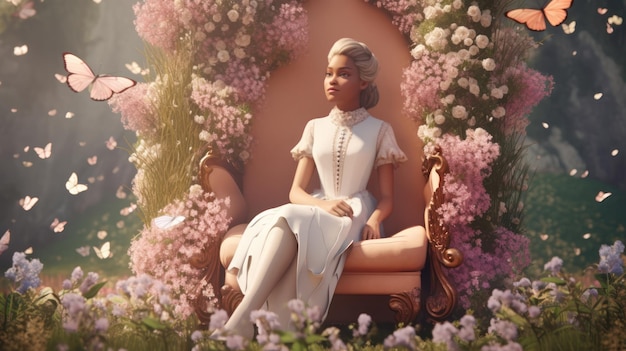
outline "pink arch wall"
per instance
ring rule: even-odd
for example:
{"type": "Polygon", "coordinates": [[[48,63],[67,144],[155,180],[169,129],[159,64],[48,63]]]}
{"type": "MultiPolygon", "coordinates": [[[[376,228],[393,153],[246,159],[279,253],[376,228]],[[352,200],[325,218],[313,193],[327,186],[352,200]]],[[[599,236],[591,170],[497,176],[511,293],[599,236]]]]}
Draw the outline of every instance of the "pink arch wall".
{"type": "MultiPolygon", "coordinates": [[[[255,117],[252,133],[254,138],[252,149],[252,158],[245,170],[244,183],[244,194],[249,205],[248,218],[263,210],[288,202],[288,194],[296,164],[291,157],[289,151],[299,139],[305,124],[309,119],[326,115],[333,106],[324,98],[323,79],[327,61],[327,54],[334,41],[342,37],[350,37],[366,43],[380,60],[380,69],[377,82],[381,95],[379,105],[370,110],[371,114],[390,123],[393,127],[400,146],[409,157],[409,161],[398,168],[395,174],[396,179],[394,212],[385,223],[386,234],[394,233],[406,227],[423,223],[423,204],[422,191],[424,184],[421,174],[422,146],[416,135],[417,126],[401,112],[402,101],[400,90],[401,70],[410,63],[408,44],[383,11],[360,0],[313,0],[306,3],[309,19],[309,44],[307,53],[291,64],[272,73],[263,108],[255,117]]],[[[376,184],[374,175],[372,184],[376,184]]]]}

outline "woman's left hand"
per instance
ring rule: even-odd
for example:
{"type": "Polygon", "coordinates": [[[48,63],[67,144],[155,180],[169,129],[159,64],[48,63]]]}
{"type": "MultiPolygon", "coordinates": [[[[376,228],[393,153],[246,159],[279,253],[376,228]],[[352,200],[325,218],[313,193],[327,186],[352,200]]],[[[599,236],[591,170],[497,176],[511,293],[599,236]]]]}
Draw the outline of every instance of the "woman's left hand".
{"type": "Polygon", "coordinates": [[[374,226],[367,223],[364,227],[362,231],[362,240],[377,239],[381,238],[380,237],[379,225],[374,226]]]}

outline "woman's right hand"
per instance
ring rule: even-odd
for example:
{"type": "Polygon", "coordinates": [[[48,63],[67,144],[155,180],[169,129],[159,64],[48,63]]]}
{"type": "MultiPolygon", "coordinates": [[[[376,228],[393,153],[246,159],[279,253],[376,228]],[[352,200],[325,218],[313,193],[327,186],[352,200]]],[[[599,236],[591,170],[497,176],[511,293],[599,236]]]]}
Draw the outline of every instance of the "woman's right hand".
{"type": "Polygon", "coordinates": [[[346,216],[352,218],[353,214],[353,211],[351,206],[343,200],[326,200],[319,206],[324,210],[333,215],[340,217],[346,216]]]}

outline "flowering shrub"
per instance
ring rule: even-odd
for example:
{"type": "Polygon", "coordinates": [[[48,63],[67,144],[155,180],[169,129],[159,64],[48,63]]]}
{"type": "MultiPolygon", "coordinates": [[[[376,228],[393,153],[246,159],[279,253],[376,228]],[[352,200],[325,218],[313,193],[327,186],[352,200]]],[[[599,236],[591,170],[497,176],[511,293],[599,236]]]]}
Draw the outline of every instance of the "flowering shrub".
{"type": "MultiPolygon", "coordinates": [[[[543,276],[535,280],[523,276],[503,289],[493,289],[486,303],[491,316],[487,326],[470,313],[455,321],[439,323],[434,326],[430,340],[419,335],[417,326],[400,326],[384,338],[381,344],[373,340],[379,332],[370,315],[361,314],[356,322],[350,325],[351,335],[344,334],[335,326],[322,327],[320,309],[314,306],[307,306],[300,300],[289,301],[292,327],[288,330],[279,323],[275,314],[264,310],[253,311],[250,316],[257,328],[255,340],[249,340],[239,335],[225,334],[223,327],[228,317],[225,311],[219,310],[212,314],[208,328],[175,320],[175,296],[168,285],[146,274],[132,276],[115,284],[115,289],[104,295],[98,273],[90,272],[85,275],[80,267],[76,267],[58,292],[32,285],[22,293],[15,290],[0,296],[0,345],[3,350],[41,349],[72,350],[76,349],[101,350],[208,350],[378,350],[385,349],[438,351],[451,350],[520,350],[524,349],[599,350],[623,350],[626,346],[626,276],[623,272],[624,244],[617,240],[612,246],[602,245],[599,251],[600,262],[589,269],[595,275],[593,282],[562,273],[563,260],[555,257],[545,264],[543,276]]],[[[17,255],[16,264],[6,272],[14,272],[16,266],[39,265],[36,260],[24,259],[17,255]]]]}
{"type": "Polygon", "coordinates": [[[164,228],[154,225],[144,228],[140,236],[133,241],[129,250],[131,261],[131,268],[138,274],[148,274],[165,284],[172,295],[173,317],[182,320],[186,319],[194,312],[193,305],[199,293],[210,299],[214,298],[214,289],[205,278],[203,272],[192,265],[194,259],[202,256],[205,247],[215,243],[219,235],[227,230],[230,219],[226,215],[228,200],[216,200],[211,193],[205,193],[199,185],[193,185],[188,193],[187,199],[174,202],[163,209],[163,214],[172,217],[182,216],[186,218],[184,222],[172,227],[164,228]]]}
{"type": "Polygon", "coordinates": [[[387,9],[402,32],[407,33],[412,43],[412,62],[404,71],[401,86],[406,114],[418,123],[418,136],[424,143],[424,152],[427,156],[440,146],[449,164],[450,173],[446,176],[444,188],[445,200],[440,210],[443,220],[449,226],[453,245],[464,253],[464,264],[448,272],[461,295],[461,307],[479,309],[482,301],[480,294],[472,306],[472,296],[484,289],[501,285],[504,280],[511,279],[528,265],[528,240],[523,237],[520,229],[523,206],[520,193],[525,187],[527,167],[520,162],[528,114],[537,103],[551,92],[553,80],[527,67],[525,61],[530,50],[536,46],[531,37],[521,31],[506,27],[500,20],[502,11],[507,2],[497,0],[469,3],[459,0],[397,1],[375,1],[376,5],[387,9]],[[408,27],[406,20],[411,13],[413,21],[408,27]]]}
{"type": "Polygon", "coordinates": [[[299,1],[288,0],[266,1],[142,0],[134,6],[136,30],[142,39],[151,46],[148,56],[150,71],[146,82],[109,100],[113,111],[121,114],[124,127],[135,132],[138,138],[130,158],[138,169],[132,187],[146,226],[130,247],[131,267],[137,274],[148,273],[170,286],[174,301],[176,317],[184,319],[190,315],[194,298],[198,293],[211,300],[214,289],[202,278],[203,271],[190,265],[190,259],[200,256],[205,248],[227,229],[229,220],[224,212],[229,201],[217,201],[202,193],[197,184],[197,164],[204,150],[208,150],[241,170],[249,158],[250,128],[255,108],[262,100],[270,71],[291,60],[304,50],[308,41],[307,16],[299,1]],[[152,225],[152,219],[160,215],[183,216],[187,219],[178,226],[165,230],[152,225]]]}

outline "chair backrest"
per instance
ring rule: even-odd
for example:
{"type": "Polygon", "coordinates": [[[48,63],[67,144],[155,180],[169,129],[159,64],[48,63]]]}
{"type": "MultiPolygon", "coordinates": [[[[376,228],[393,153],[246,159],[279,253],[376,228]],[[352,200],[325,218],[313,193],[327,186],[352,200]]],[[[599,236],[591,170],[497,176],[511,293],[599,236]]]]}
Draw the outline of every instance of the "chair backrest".
{"type": "MultiPolygon", "coordinates": [[[[422,190],[425,182],[421,174],[422,145],[417,136],[417,125],[402,113],[403,100],[400,91],[403,70],[410,62],[408,43],[382,10],[362,1],[315,0],[306,3],[309,23],[309,42],[307,52],[296,60],[272,73],[261,109],[255,115],[252,129],[253,143],[251,150],[252,157],[246,167],[244,178],[244,195],[249,206],[248,216],[251,217],[263,210],[286,203],[296,165],[289,152],[300,138],[306,122],[312,118],[326,116],[332,107],[324,98],[323,79],[327,63],[327,54],[334,41],[342,37],[350,37],[365,42],[374,52],[380,63],[380,69],[376,82],[381,96],[379,104],[370,111],[371,115],[391,123],[400,146],[409,158],[408,162],[397,168],[395,174],[395,204],[393,212],[384,225],[386,233],[394,233],[413,225],[423,225],[423,208],[422,190]]],[[[376,174],[370,183],[372,192],[376,194],[376,174]]],[[[316,183],[311,185],[311,191],[316,187],[316,183]]]]}

